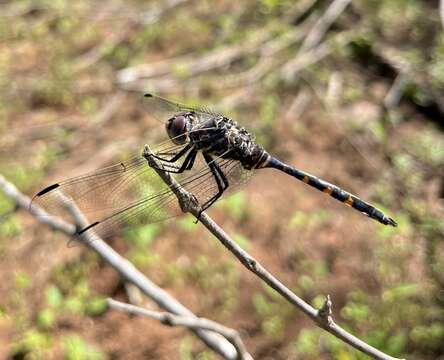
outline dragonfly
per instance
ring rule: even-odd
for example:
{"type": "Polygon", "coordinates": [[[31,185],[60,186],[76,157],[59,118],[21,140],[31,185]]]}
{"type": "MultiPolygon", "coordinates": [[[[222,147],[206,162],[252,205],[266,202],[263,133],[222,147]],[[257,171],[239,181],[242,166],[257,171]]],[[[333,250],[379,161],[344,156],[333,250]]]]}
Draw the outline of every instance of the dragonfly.
{"type": "MultiPolygon", "coordinates": [[[[151,148],[152,155],[156,160],[156,166],[171,174],[184,190],[190,193],[200,206],[201,212],[212,206],[226,191],[243,183],[258,169],[269,168],[278,170],[326,194],[384,225],[397,226],[396,221],[374,206],[337,186],[279,160],[254,141],[255,137],[247,130],[232,119],[210,109],[193,107],[174,102],[148,92],[143,98],[151,115],[164,123],[168,140],[151,148]]],[[[126,161],[50,185],[40,191],[33,197],[31,206],[38,205],[51,214],[59,216],[67,209],[67,202],[72,203],[87,217],[89,223],[77,231],[77,235],[92,232],[104,238],[118,230],[165,220],[178,215],[182,212],[172,188],[161,181],[152,163],[143,153],[126,161]]]]}

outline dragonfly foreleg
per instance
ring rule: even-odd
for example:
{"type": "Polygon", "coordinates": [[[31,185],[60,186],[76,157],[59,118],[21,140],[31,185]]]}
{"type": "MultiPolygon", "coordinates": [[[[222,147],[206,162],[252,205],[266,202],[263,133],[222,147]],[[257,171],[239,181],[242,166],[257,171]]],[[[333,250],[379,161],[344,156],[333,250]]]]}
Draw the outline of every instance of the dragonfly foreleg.
{"type": "Polygon", "coordinates": [[[213,203],[219,199],[229,186],[228,180],[222,170],[217,163],[213,161],[212,156],[207,153],[203,152],[204,159],[209,167],[218,187],[218,192],[211,198],[204,203],[201,207],[201,212],[205,210],[210,207],[213,203]]]}
{"type": "Polygon", "coordinates": [[[155,165],[151,167],[157,168],[161,170],[163,170],[169,173],[181,173],[185,171],[186,170],[190,170],[194,164],[198,152],[196,149],[192,149],[186,157],[180,167],[176,165],[168,164],[169,163],[162,164],[161,168],[155,165]]]}
{"type": "Polygon", "coordinates": [[[192,148],[192,146],[191,144],[187,144],[186,146],[171,158],[168,158],[170,159],[160,156],[161,155],[152,154],[153,157],[163,162],[172,163],[176,162],[178,160],[192,148]]]}

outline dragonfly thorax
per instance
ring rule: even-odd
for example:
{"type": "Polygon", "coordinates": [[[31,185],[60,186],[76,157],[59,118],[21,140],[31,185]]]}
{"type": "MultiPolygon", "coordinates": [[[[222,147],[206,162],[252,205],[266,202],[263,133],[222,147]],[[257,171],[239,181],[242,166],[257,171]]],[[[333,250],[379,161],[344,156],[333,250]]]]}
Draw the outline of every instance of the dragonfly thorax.
{"type": "Polygon", "coordinates": [[[239,126],[234,120],[220,115],[216,115],[205,121],[198,121],[195,123],[190,123],[192,128],[189,134],[189,140],[197,149],[208,153],[215,157],[219,157],[226,159],[239,160],[245,169],[259,168],[267,156],[265,150],[260,146],[256,144],[254,136],[244,128],[239,126]]]}

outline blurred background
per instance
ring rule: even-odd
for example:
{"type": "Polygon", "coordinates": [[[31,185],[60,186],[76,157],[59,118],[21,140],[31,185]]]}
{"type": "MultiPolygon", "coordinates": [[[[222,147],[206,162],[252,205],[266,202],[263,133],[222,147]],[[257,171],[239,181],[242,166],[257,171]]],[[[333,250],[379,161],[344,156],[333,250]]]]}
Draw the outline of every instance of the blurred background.
{"type": "MultiPolygon", "coordinates": [[[[237,242],[307,302],[318,307],[330,293],[337,322],[368,343],[393,356],[420,359],[444,358],[444,231],[443,213],[444,125],[444,41],[437,1],[387,0],[324,1],[320,0],[203,1],[199,0],[137,1],[42,0],[0,2],[0,173],[29,196],[52,182],[118,162],[165,138],[163,125],[152,121],[140,101],[145,90],[190,104],[208,105],[231,116],[258,136],[257,141],[282,160],[338,185],[377,205],[398,221],[398,228],[385,227],[293,179],[269,170],[261,170],[237,192],[228,195],[208,212],[237,242]]],[[[109,296],[128,301],[127,288],[115,271],[83,246],[69,247],[67,237],[50,230],[24,210],[19,210],[0,190],[0,357],[14,359],[219,359],[187,330],[165,327],[151,320],[106,310],[104,299],[109,296]]],[[[368,358],[323,331],[243,268],[206,229],[186,216],[174,221],[140,227],[130,236],[117,235],[108,242],[162,288],[197,314],[239,330],[248,350],[258,359],[363,359],[368,358]]],[[[148,298],[140,304],[156,310],[148,298]]]]}

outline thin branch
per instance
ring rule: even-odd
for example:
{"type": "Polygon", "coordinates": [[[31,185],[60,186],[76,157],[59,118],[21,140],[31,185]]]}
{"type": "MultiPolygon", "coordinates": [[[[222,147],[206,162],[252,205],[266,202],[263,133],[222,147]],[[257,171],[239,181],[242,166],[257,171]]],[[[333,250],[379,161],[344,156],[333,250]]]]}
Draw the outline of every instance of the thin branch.
{"type": "Polygon", "coordinates": [[[321,41],[331,26],[342,13],[351,1],[352,0],[334,0],[324,13],[315,23],[312,27],[300,48],[295,58],[287,62],[282,68],[281,73],[281,77],[287,81],[294,80],[297,74],[300,70],[313,63],[330,54],[333,49],[325,43],[321,44],[321,41]]]}
{"type": "Polygon", "coordinates": [[[440,15],[443,28],[444,28],[444,0],[441,0],[440,3],[440,15]]]}
{"type": "Polygon", "coordinates": [[[161,165],[153,156],[148,146],[146,144],[143,155],[162,179],[178,197],[182,210],[193,214],[242,264],[249,270],[255,274],[263,281],[275,290],[289,302],[294,305],[314,321],[317,325],[358,350],[377,359],[386,360],[394,360],[398,359],[388,355],[369,345],[348,332],[335,323],[331,315],[331,309],[332,305],[329,296],[323,307],[319,310],[314,308],[300,298],[270,273],[254,258],[244,250],[234,241],[204,212],[202,212],[194,197],[182,188],[169,173],[161,170],[161,165]]]}
{"type": "Polygon", "coordinates": [[[252,34],[246,43],[232,45],[217,49],[197,58],[190,56],[181,56],[149,64],[141,64],[123,69],[118,72],[116,78],[119,85],[143,79],[147,79],[156,77],[160,77],[171,74],[176,68],[184,69],[188,77],[196,76],[205,72],[226,66],[242,56],[249,54],[257,50],[263,42],[270,38],[270,34],[262,30],[252,34]]]}
{"type": "Polygon", "coordinates": [[[107,300],[109,307],[134,315],[144,316],[158,321],[167,326],[182,326],[192,330],[198,330],[198,329],[211,331],[219,334],[228,340],[236,349],[240,360],[253,360],[253,358],[247,351],[238,332],[233,329],[224,326],[220,324],[205,318],[194,318],[174,315],[174,314],[167,312],[161,312],[149,310],[136,306],[118,301],[108,298],[107,300]]]}
{"type": "Polygon", "coordinates": [[[177,88],[179,83],[186,87],[189,92],[191,88],[199,88],[194,79],[202,74],[221,69],[225,69],[241,57],[258,57],[258,61],[254,67],[240,73],[228,74],[217,81],[217,88],[237,87],[249,85],[260,80],[264,76],[273,69],[279,67],[276,54],[288,48],[302,40],[312,22],[310,17],[301,25],[288,31],[278,37],[272,37],[272,33],[263,28],[254,32],[241,44],[229,45],[212,51],[197,58],[189,55],[185,55],[148,64],[142,64],[126,68],[119,71],[116,76],[116,82],[119,87],[128,91],[141,91],[146,90],[148,80],[153,79],[149,86],[150,90],[160,92],[168,92],[177,88]],[[174,74],[174,69],[181,69],[183,77],[178,79],[174,74]]]}
{"type": "Polygon", "coordinates": [[[406,76],[402,73],[398,73],[390,89],[387,93],[383,101],[384,105],[387,110],[391,110],[398,106],[400,101],[402,97],[402,93],[407,80],[406,76]]]}
{"type": "Polygon", "coordinates": [[[89,134],[95,133],[100,129],[105,127],[104,125],[112,119],[116,113],[120,108],[125,99],[125,94],[121,92],[118,92],[108,99],[108,100],[101,110],[96,113],[89,123],[84,128],[80,128],[76,132],[63,146],[67,149],[72,149],[79,146],[81,142],[85,140],[85,134],[91,133],[89,134]]]}
{"type": "MultiPolygon", "coordinates": [[[[80,236],[76,236],[76,226],[66,222],[56,217],[51,216],[41,208],[33,205],[30,210],[30,198],[22,194],[15,186],[0,175],[0,188],[7,197],[14,201],[17,206],[28,211],[38,219],[42,223],[48,226],[52,229],[63,233],[69,237],[80,241],[98,254],[102,259],[116,270],[126,281],[130,282],[139,288],[143,293],[156,302],[158,306],[167,311],[181,316],[190,317],[196,317],[192,312],[147,278],[128,261],[116,252],[102,240],[94,235],[85,233],[80,236]]],[[[228,341],[219,335],[200,329],[192,330],[205,344],[226,359],[236,359],[237,355],[237,351],[228,341]]],[[[80,212],[79,214],[72,214],[77,217],[76,222],[83,222],[80,212]]]]}
{"type": "MultiPolygon", "coordinates": [[[[168,12],[178,6],[188,1],[189,0],[169,0],[162,3],[162,7],[157,4],[150,9],[140,13],[128,14],[128,22],[125,24],[126,28],[120,28],[119,31],[114,31],[97,46],[91,49],[76,59],[73,65],[73,71],[76,72],[85,70],[98,62],[104,57],[106,53],[105,49],[116,48],[121,43],[125,41],[136,26],[147,26],[152,25],[157,22],[168,12]]],[[[117,10],[121,12],[122,8],[117,10]]]]}
{"type": "Polygon", "coordinates": [[[305,39],[299,51],[301,53],[305,52],[309,50],[318,45],[327,32],[331,26],[337,19],[342,13],[351,1],[352,0],[334,0],[324,13],[313,26],[311,30],[305,39]]]}

